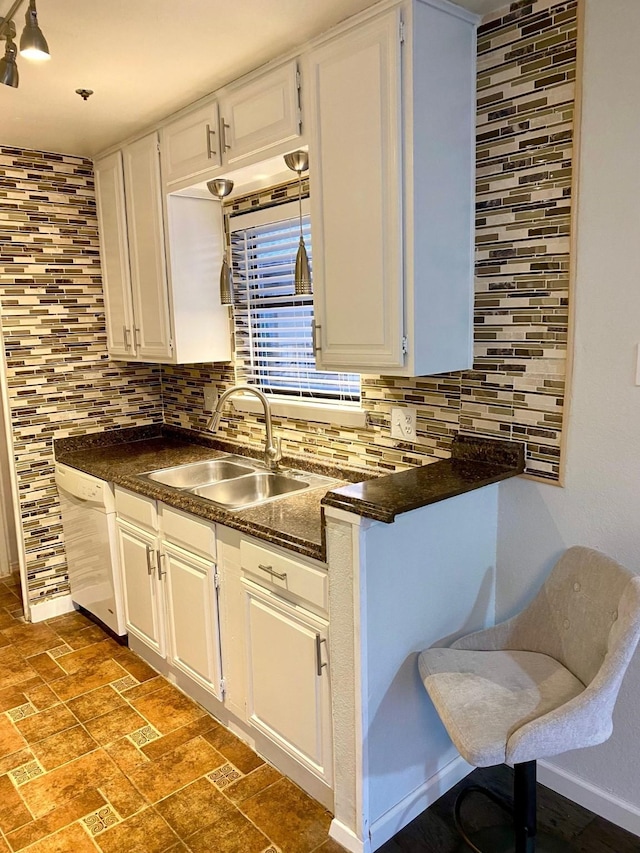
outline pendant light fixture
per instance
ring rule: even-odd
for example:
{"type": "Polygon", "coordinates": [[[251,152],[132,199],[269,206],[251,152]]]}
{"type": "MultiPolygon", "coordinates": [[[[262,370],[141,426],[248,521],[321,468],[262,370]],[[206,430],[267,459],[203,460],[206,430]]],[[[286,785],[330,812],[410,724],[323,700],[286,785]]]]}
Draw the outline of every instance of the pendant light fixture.
{"type": "MultiPolygon", "coordinates": [[[[227,252],[226,237],[224,225],[224,215],[222,218],[222,234],[223,258],[220,276],[220,300],[223,305],[233,304],[233,280],[231,268],[227,259],[227,252]]],[[[234,183],[232,180],[221,178],[208,181],[207,186],[209,192],[221,201],[230,194],[233,189],[234,183]]]]}
{"type": "MultiPolygon", "coordinates": [[[[0,60],[0,83],[15,88],[19,86],[19,76],[16,61],[16,47],[14,41],[16,34],[16,29],[13,18],[24,0],[15,0],[6,16],[0,19],[0,39],[6,39],[4,58],[0,60]]],[[[50,55],[47,42],[38,24],[36,5],[36,0],[29,0],[29,5],[26,15],[26,22],[20,41],[20,54],[28,59],[38,61],[50,59],[50,55]]]]}
{"type": "Polygon", "coordinates": [[[303,235],[302,208],[302,172],[307,171],[309,162],[308,151],[300,150],[283,155],[287,167],[298,174],[300,233],[300,238],[295,265],[294,288],[295,295],[312,295],[312,286],[309,262],[303,235]]]}

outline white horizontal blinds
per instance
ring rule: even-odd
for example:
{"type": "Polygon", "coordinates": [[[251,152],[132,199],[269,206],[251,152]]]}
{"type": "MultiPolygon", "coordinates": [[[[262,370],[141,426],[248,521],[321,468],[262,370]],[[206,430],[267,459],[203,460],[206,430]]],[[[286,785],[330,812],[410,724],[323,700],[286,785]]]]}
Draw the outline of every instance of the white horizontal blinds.
{"type": "MultiPolygon", "coordinates": [[[[287,204],[280,207],[260,210],[231,219],[231,241],[234,287],[234,311],[237,379],[258,386],[264,393],[310,400],[356,404],[360,401],[360,379],[358,375],[316,371],[312,338],[313,316],[313,297],[294,295],[294,270],[299,241],[298,205],[287,204]]],[[[303,214],[303,234],[310,262],[312,258],[309,215],[303,214]]]]}

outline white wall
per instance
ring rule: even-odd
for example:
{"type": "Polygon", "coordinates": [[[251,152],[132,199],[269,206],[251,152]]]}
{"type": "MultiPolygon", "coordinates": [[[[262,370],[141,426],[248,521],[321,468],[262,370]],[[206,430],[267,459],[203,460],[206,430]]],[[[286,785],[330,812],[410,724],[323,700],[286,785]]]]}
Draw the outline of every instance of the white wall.
{"type": "MultiPolygon", "coordinates": [[[[517,479],[501,485],[500,496],[498,567],[498,613],[503,617],[519,607],[539,583],[562,550],[575,543],[600,549],[634,570],[640,571],[640,387],[634,386],[636,346],[640,339],[640,49],[640,0],[586,0],[585,51],[580,182],[577,217],[578,241],[575,299],[575,359],[566,450],[566,486],[560,488],[517,479]]],[[[631,666],[616,709],[614,734],[608,744],[558,757],[555,763],[584,781],[640,807],[640,652],[631,666]]]]}

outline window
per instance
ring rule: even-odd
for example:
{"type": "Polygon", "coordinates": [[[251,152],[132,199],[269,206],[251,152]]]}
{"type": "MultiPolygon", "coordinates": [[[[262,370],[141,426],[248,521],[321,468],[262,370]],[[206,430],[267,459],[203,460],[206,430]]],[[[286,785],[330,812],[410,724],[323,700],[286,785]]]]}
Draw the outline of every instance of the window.
{"type": "MultiPolygon", "coordinates": [[[[234,288],[234,314],[236,361],[236,374],[238,381],[254,384],[267,395],[284,399],[304,400],[335,405],[358,406],[360,401],[360,375],[319,371],[315,369],[313,346],[313,297],[294,295],[294,269],[299,240],[299,218],[297,201],[230,217],[230,225],[234,288]]],[[[310,264],[313,260],[307,199],[303,207],[303,231],[310,264]]]]}

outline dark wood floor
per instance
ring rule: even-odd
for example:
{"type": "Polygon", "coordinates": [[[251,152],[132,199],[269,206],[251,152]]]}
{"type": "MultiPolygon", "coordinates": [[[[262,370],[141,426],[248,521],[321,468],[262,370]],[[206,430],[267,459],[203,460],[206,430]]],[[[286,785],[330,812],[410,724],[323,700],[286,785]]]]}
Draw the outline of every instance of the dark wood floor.
{"type": "MultiPolygon", "coordinates": [[[[567,853],[640,853],[640,839],[602,819],[543,786],[538,785],[538,829],[567,841],[567,853]]],[[[458,853],[460,846],[452,821],[453,803],[460,789],[471,782],[486,786],[504,797],[511,797],[513,771],[508,766],[502,766],[476,770],[459,785],[450,791],[379,849],[378,853],[458,853]]],[[[505,815],[499,808],[484,798],[472,795],[464,805],[463,816],[470,830],[505,823],[505,815]]]]}

